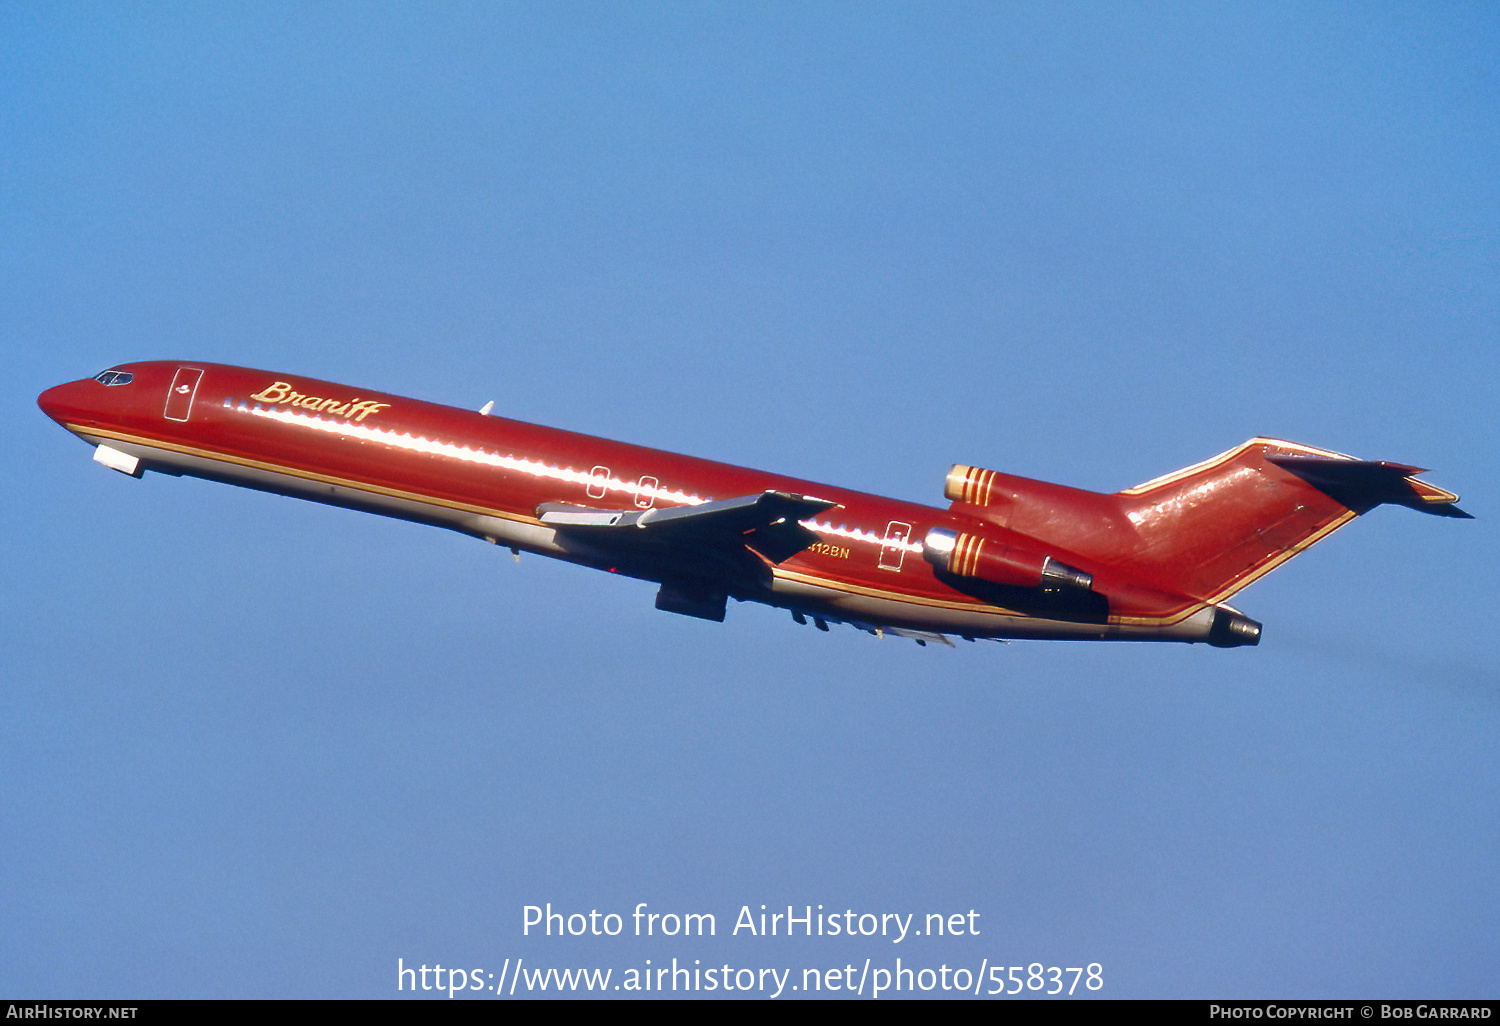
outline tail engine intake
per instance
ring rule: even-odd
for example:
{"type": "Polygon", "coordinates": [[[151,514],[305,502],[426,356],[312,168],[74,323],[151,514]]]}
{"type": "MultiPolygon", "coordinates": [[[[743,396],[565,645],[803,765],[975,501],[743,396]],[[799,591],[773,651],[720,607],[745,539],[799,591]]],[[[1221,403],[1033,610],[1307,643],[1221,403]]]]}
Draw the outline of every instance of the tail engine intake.
{"type": "Polygon", "coordinates": [[[989,506],[997,472],[982,468],[959,464],[955,464],[951,468],[945,481],[944,494],[950,501],[962,502],[978,506],[989,506]]]}

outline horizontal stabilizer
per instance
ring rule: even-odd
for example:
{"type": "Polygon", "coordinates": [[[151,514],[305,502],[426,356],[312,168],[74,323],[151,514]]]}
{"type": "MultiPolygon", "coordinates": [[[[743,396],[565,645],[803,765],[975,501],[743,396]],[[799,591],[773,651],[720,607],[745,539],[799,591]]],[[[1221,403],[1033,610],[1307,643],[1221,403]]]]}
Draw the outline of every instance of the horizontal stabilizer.
{"type": "Polygon", "coordinates": [[[1111,532],[1118,548],[1102,553],[1121,569],[1167,593],[1188,595],[1214,606],[1372,508],[1388,502],[1447,517],[1471,518],[1454,504],[1459,496],[1418,479],[1419,468],[1398,463],[1370,461],[1281,439],[1257,437],[1211,459],[1117,494],[1118,509],[1133,530],[1111,532]]]}
{"type": "Polygon", "coordinates": [[[1289,471],[1350,509],[1362,513],[1382,504],[1396,504],[1436,515],[1473,520],[1473,516],[1455,506],[1460,497],[1414,476],[1425,471],[1420,468],[1383,461],[1367,461],[1301,454],[1268,453],[1265,458],[1270,462],[1289,471]]]}

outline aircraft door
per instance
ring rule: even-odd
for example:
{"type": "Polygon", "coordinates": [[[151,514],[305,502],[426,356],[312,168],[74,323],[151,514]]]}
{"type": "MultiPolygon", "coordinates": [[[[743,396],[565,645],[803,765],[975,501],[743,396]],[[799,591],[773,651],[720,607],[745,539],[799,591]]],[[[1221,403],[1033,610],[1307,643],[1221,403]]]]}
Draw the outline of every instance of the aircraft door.
{"type": "Polygon", "coordinates": [[[165,419],[182,422],[186,422],[189,418],[192,403],[203,371],[197,368],[179,367],[175,375],[167,396],[163,415],[165,419]]]}
{"type": "Polygon", "coordinates": [[[878,565],[880,569],[896,572],[900,572],[906,551],[906,547],[911,531],[911,525],[907,523],[892,521],[888,525],[881,551],[878,565]]]}
{"type": "Polygon", "coordinates": [[[648,509],[653,507],[656,497],[656,492],[659,482],[655,476],[643,475],[638,479],[635,502],[635,507],[643,509],[648,509]]]}

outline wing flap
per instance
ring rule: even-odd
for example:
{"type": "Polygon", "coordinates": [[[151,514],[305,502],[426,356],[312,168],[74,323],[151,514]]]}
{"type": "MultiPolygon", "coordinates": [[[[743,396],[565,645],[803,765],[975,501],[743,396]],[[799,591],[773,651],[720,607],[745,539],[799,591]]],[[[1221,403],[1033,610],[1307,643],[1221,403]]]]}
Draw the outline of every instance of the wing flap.
{"type": "Polygon", "coordinates": [[[540,504],[536,513],[543,524],[588,537],[595,544],[607,544],[612,540],[634,545],[650,543],[735,549],[748,546],[778,564],[817,541],[817,536],[798,522],[838,505],[833,501],[787,492],[768,490],[761,493],[740,496],[693,505],[644,510],[600,509],[556,502],[540,504]]]}

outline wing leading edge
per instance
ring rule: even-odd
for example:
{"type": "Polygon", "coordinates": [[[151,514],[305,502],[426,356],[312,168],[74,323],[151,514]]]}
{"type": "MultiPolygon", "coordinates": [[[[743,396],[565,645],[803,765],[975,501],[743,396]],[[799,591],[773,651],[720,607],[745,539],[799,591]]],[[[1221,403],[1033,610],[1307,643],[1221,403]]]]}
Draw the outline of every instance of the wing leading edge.
{"type": "Polygon", "coordinates": [[[840,504],[792,492],[770,491],[687,506],[643,510],[603,509],[553,502],[536,507],[540,521],[595,554],[617,557],[637,575],[662,582],[655,605],[660,609],[722,622],[729,594],[747,591],[766,566],[746,549],[773,563],[780,563],[817,542],[818,536],[799,522],[840,504]]]}
{"type": "Polygon", "coordinates": [[[839,505],[833,501],[787,492],[769,490],[761,493],[718,500],[696,505],[644,510],[600,509],[564,503],[545,503],[536,508],[541,523],[563,530],[586,532],[598,542],[616,531],[625,536],[639,529],[653,541],[735,546],[747,545],[777,564],[815,543],[817,536],[798,522],[839,505]]]}
{"type": "Polygon", "coordinates": [[[1458,495],[1419,479],[1416,475],[1426,472],[1421,468],[1391,462],[1333,458],[1316,455],[1268,453],[1266,460],[1294,474],[1357,513],[1362,513],[1380,504],[1402,505],[1429,514],[1462,519],[1475,519],[1457,506],[1458,495]]]}

